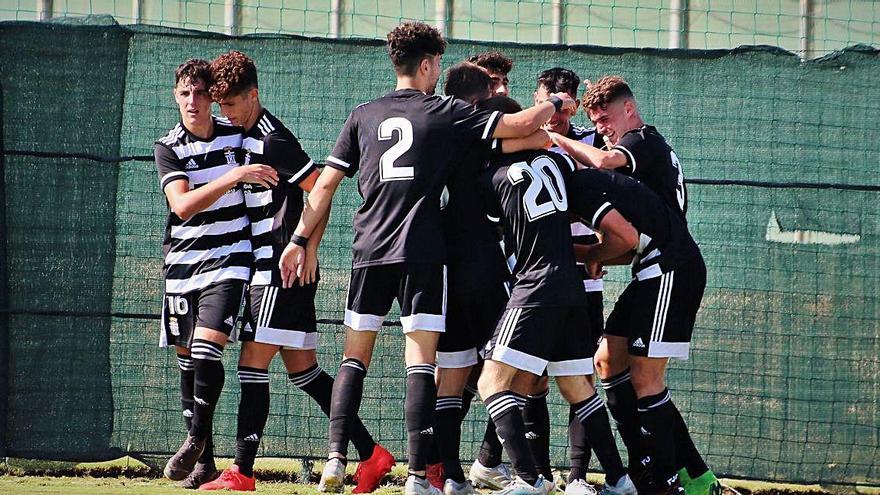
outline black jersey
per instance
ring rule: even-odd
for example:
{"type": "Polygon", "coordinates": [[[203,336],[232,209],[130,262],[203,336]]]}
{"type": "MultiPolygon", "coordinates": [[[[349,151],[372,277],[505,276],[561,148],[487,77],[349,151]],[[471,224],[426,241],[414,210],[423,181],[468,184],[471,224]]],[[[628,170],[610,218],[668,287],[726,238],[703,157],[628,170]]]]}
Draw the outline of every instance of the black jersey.
{"type": "Polygon", "coordinates": [[[654,126],[644,125],[640,128],[627,132],[613,148],[622,151],[626,158],[627,166],[616,169],[620,172],[633,177],[640,181],[657,194],[684,219],[687,211],[687,194],[681,165],[675,152],[654,126]]]}
{"type": "Polygon", "coordinates": [[[601,222],[611,209],[617,210],[639,232],[639,242],[632,268],[632,275],[640,280],[654,278],[701,257],[700,250],[690,234],[679,210],[670,206],[658,195],[642,183],[625,175],[591,169],[584,169],[571,174],[567,183],[570,210],[601,231],[601,222]]]}
{"type": "MultiPolygon", "coordinates": [[[[169,211],[163,243],[166,294],[182,294],[202,289],[212,284],[225,280],[237,279],[247,281],[250,277],[253,258],[249,226],[242,189],[237,185],[203,211],[196,214],[186,221],[181,220],[173,211],[169,211]]],[[[238,165],[237,157],[242,141],[241,129],[233,126],[225,119],[213,117],[214,121],[214,135],[204,140],[192,135],[181,122],[164,137],[156,141],[154,152],[162,189],[175,180],[187,180],[191,189],[196,189],[221,176],[238,165]]]]}
{"type": "MultiPolygon", "coordinates": [[[[460,294],[483,292],[486,288],[497,287],[509,278],[510,272],[507,267],[495,224],[489,221],[484,212],[484,204],[478,190],[478,177],[488,161],[490,151],[482,146],[475,146],[467,153],[453,172],[447,185],[448,199],[442,211],[443,229],[447,247],[449,291],[460,294]]],[[[492,152],[497,152],[500,147],[500,140],[492,140],[492,152]]]]}
{"type": "Polygon", "coordinates": [[[303,209],[303,192],[298,185],[315,169],[314,163],[304,151],[295,136],[276,118],[268,110],[264,110],[254,127],[245,134],[242,142],[243,164],[264,164],[272,167],[278,172],[279,180],[277,186],[268,189],[258,184],[243,184],[248,217],[251,224],[251,240],[255,257],[255,265],[251,285],[281,285],[281,278],[278,266],[280,257],[300,219],[303,209]]]}
{"type": "Polygon", "coordinates": [[[512,248],[515,258],[513,273],[514,282],[508,307],[565,306],[585,304],[586,297],[575,261],[569,223],[568,202],[565,181],[575,168],[573,162],[565,156],[549,151],[525,151],[493,158],[480,181],[486,200],[488,214],[501,218],[504,234],[505,244],[512,248]]]}
{"type": "Polygon", "coordinates": [[[440,203],[442,191],[454,167],[458,165],[466,152],[473,146],[488,146],[501,113],[478,110],[464,102],[451,97],[429,96],[415,89],[401,89],[357,107],[350,114],[327,161],[327,165],[343,171],[350,177],[359,171],[358,187],[364,202],[354,216],[353,268],[404,262],[417,263],[445,263],[447,258],[441,227],[440,203]]]}

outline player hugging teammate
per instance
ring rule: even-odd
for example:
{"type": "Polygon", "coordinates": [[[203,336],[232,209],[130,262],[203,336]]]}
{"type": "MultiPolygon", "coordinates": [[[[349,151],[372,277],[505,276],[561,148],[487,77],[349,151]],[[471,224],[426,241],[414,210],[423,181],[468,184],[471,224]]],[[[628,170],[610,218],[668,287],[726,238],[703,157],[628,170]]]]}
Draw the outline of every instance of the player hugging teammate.
{"type": "Polygon", "coordinates": [[[191,60],[177,70],[174,93],[182,121],[155,145],[161,184],[170,208],[165,241],[165,289],[162,343],[176,346],[188,434],[179,451],[168,462],[164,474],[190,488],[255,491],[253,464],[269,413],[269,363],[280,353],[291,382],[308,394],[328,416],[328,455],[318,487],[322,492],[342,492],[350,441],[359,457],[356,493],[373,491],[393,465],[393,456],[374,441],[357,416],[375,342],[394,300],[399,303],[405,348],[406,395],[402,415],[406,424],[408,468],[405,495],[471,495],[482,485],[508,495],[544,495],[557,490],[550,468],[549,376],[553,376],[569,408],[570,471],[565,492],[570,495],[596,494],[585,478],[592,450],[606,473],[604,494],[667,493],[720,494],[720,485],[699,454],[664,382],[668,358],[685,359],[706,281],[706,266],[685,222],[687,199],[679,158],[658,131],[642,121],[631,89],[620,77],[603,77],[586,89],[582,104],[595,129],[574,125],[581,79],[571,70],[553,67],[538,74],[533,107],[524,110],[508,96],[511,59],[496,51],[476,55],[448,70],[444,97],[434,95],[446,42],[437,30],[423,23],[403,23],[388,34],[387,49],[397,78],[394,91],[354,108],[320,172],[289,130],[261,104],[254,61],[237,51],[222,54],[213,63],[191,60]],[[345,347],[335,380],[318,366],[315,351],[318,339],[314,301],[318,282],[318,251],[334,193],[343,179],[356,176],[363,202],[354,216],[353,262],[345,314],[345,347]],[[234,465],[220,475],[215,468],[211,450],[212,416],[223,385],[222,351],[232,332],[243,299],[246,305],[238,372],[241,390],[234,465]],[[466,477],[459,460],[461,424],[478,392],[490,415],[479,456],[466,477]],[[605,265],[632,264],[632,280],[603,325],[601,281],[605,265]],[[605,403],[627,448],[628,466],[621,462],[605,403]],[[211,116],[212,97],[227,119],[211,116]],[[594,369],[607,399],[603,402],[594,385],[594,369]],[[514,473],[501,462],[502,449],[510,457],[514,473]]]}

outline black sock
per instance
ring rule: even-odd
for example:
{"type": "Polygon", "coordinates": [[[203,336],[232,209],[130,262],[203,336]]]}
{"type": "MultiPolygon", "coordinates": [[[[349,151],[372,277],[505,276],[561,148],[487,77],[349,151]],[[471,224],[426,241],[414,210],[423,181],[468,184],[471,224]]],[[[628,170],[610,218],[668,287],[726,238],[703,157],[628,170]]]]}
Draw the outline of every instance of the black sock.
{"type": "Polygon", "coordinates": [[[586,480],[587,472],[591,456],[591,449],[584,426],[579,420],[572,407],[569,414],[569,427],[568,431],[569,439],[569,449],[570,469],[567,480],[570,483],[577,479],[586,480]]]}
{"type": "Polygon", "coordinates": [[[408,463],[410,473],[425,470],[430,451],[433,445],[434,425],[434,412],[436,401],[436,387],[434,374],[435,366],[431,364],[419,364],[406,367],[406,374],[405,417],[408,441],[408,463]]]}
{"type": "Polygon", "coordinates": [[[254,462],[269,414],[270,400],[269,377],[268,370],[242,366],[238,366],[238,373],[241,389],[240,401],[238,411],[237,433],[236,437],[235,462],[243,475],[252,477],[254,462]]]}
{"type": "Polygon", "coordinates": [[[677,408],[673,405],[676,418],[674,432],[675,435],[676,463],[677,468],[685,467],[690,478],[694,479],[706,473],[709,469],[707,465],[694,444],[684,420],[677,408]]]}
{"type": "Polygon", "coordinates": [[[195,339],[192,344],[191,353],[194,365],[194,402],[192,424],[190,434],[197,438],[206,438],[211,434],[214,412],[223,387],[225,377],[224,370],[221,360],[223,350],[223,346],[204,339],[195,339]]]}
{"type": "Polygon", "coordinates": [[[674,486],[678,480],[678,470],[676,466],[675,431],[676,417],[677,413],[667,388],[658,394],[638,399],[638,413],[645,442],[652,459],[652,471],[655,481],[662,486],[674,486]]]}
{"type": "Polygon", "coordinates": [[[439,449],[444,468],[445,477],[460,483],[465,482],[465,476],[462,469],[459,454],[461,435],[461,419],[462,398],[455,396],[437,397],[436,405],[435,434],[435,443],[439,449]]]}
{"type": "Polygon", "coordinates": [[[525,429],[516,394],[510,391],[503,391],[488,397],[485,402],[488,411],[496,427],[497,434],[518,476],[528,483],[534,485],[538,477],[538,473],[535,462],[525,437],[525,429]]]}
{"type": "MultiPolygon", "coordinates": [[[[187,432],[191,431],[194,402],[193,400],[194,380],[195,373],[194,362],[190,356],[177,354],[178,363],[181,373],[180,379],[182,412],[185,422],[187,432]]],[[[205,449],[199,459],[198,463],[214,465],[212,435],[209,434],[206,444],[205,449]]]]}
{"type": "MultiPolygon", "coordinates": [[[[319,406],[324,413],[329,417],[332,391],[334,379],[316,364],[304,371],[288,374],[289,379],[292,383],[310,396],[319,406]]],[[[371,436],[358,416],[351,422],[350,439],[358,452],[361,461],[371,458],[376,443],[371,436]]]]}
{"type": "Polygon", "coordinates": [[[601,398],[597,393],[581,402],[571,405],[571,411],[581,422],[589,444],[595,452],[596,456],[606,475],[606,484],[616,485],[620,478],[626,474],[612,433],[608,416],[601,398]]]}
{"type": "Polygon", "coordinates": [[[648,455],[640,430],[640,423],[637,411],[637,398],[630,379],[630,370],[628,369],[619,374],[603,380],[601,386],[605,390],[608,410],[616,424],[618,432],[626,447],[628,455],[628,465],[632,468],[636,466],[642,466],[648,455]]]}
{"type": "Polygon", "coordinates": [[[503,448],[498,438],[494,421],[490,418],[487,422],[483,439],[478,454],[478,460],[483,467],[494,468],[501,464],[502,460],[501,456],[503,448]]]}
{"type": "Polygon", "coordinates": [[[462,396],[462,409],[461,413],[462,417],[462,422],[468,413],[472,404],[473,400],[478,394],[477,390],[470,385],[466,385],[463,391],[462,396]]]}
{"type": "Polygon", "coordinates": [[[539,471],[547,480],[552,480],[549,451],[550,443],[550,418],[546,398],[549,393],[549,388],[538,394],[528,396],[522,411],[524,426],[526,430],[526,438],[539,471]]]}
{"type": "Polygon", "coordinates": [[[329,452],[337,452],[343,455],[343,461],[347,456],[347,449],[352,430],[351,426],[358,413],[363,393],[363,384],[366,373],[366,366],[357,359],[347,358],[341,364],[332,388],[331,405],[329,417],[329,452]]]}

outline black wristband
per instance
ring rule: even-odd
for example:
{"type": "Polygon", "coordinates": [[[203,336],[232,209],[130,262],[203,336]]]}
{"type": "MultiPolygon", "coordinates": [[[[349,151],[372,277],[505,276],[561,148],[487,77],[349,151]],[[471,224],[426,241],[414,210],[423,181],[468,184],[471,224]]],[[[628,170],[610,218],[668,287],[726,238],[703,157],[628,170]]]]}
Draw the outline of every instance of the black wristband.
{"type": "Polygon", "coordinates": [[[291,237],[290,242],[298,246],[302,247],[306,247],[306,246],[308,242],[308,238],[306,237],[300,236],[294,233],[291,237]]]}
{"type": "Polygon", "coordinates": [[[559,97],[554,95],[548,98],[547,101],[551,102],[554,106],[557,112],[561,110],[563,104],[563,100],[559,97]]]}

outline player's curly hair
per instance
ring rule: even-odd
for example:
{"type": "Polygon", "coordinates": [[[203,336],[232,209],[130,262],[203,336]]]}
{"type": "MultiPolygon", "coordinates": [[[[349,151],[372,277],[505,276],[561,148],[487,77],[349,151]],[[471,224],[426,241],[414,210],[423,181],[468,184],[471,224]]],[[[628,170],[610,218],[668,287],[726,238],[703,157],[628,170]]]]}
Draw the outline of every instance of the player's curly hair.
{"type": "Polygon", "coordinates": [[[498,51],[490,51],[474,55],[469,58],[468,61],[486,69],[492,72],[498,73],[506,75],[511,71],[513,64],[513,60],[498,51]]]}
{"type": "Polygon", "coordinates": [[[585,109],[604,109],[611,103],[624,98],[633,98],[633,94],[630,88],[624,79],[619,76],[604,76],[596,82],[592,84],[586,92],[583,97],[582,103],[585,109]]]}
{"type": "Polygon", "coordinates": [[[447,70],[444,86],[444,93],[449,96],[453,96],[468,102],[474,102],[489,96],[492,89],[492,80],[485,69],[469,62],[461,62],[447,70]]]}
{"type": "Polygon", "coordinates": [[[258,87],[257,72],[254,62],[248,56],[241,52],[234,50],[220,55],[212,62],[210,67],[213,79],[209,91],[215,102],[230,96],[237,95],[252,88],[258,87]]]}
{"type": "Polygon", "coordinates": [[[538,85],[544,87],[548,93],[566,92],[576,100],[580,84],[580,79],[575,72],[565,68],[555,67],[541,72],[537,78],[538,85]]]}
{"type": "Polygon", "coordinates": [[[425,57],[441,55],[445,52],[446,42],[436,28],[420,22],[406,22],[395,27],[387,36],[387,50],[396,72],[401,75],[411,76],[415,74],[420,63],[425,57]]]}
{"type": "Polygon", "coordinates": [[[179,66],[175,72],[175,86],[182,80],[188,80],[192,82],[197,81],[202,81],[208,88],[212,83],[212,74],[210,68],[210,64],[207,60],[194,58],[188,60],[179,66]]]}

